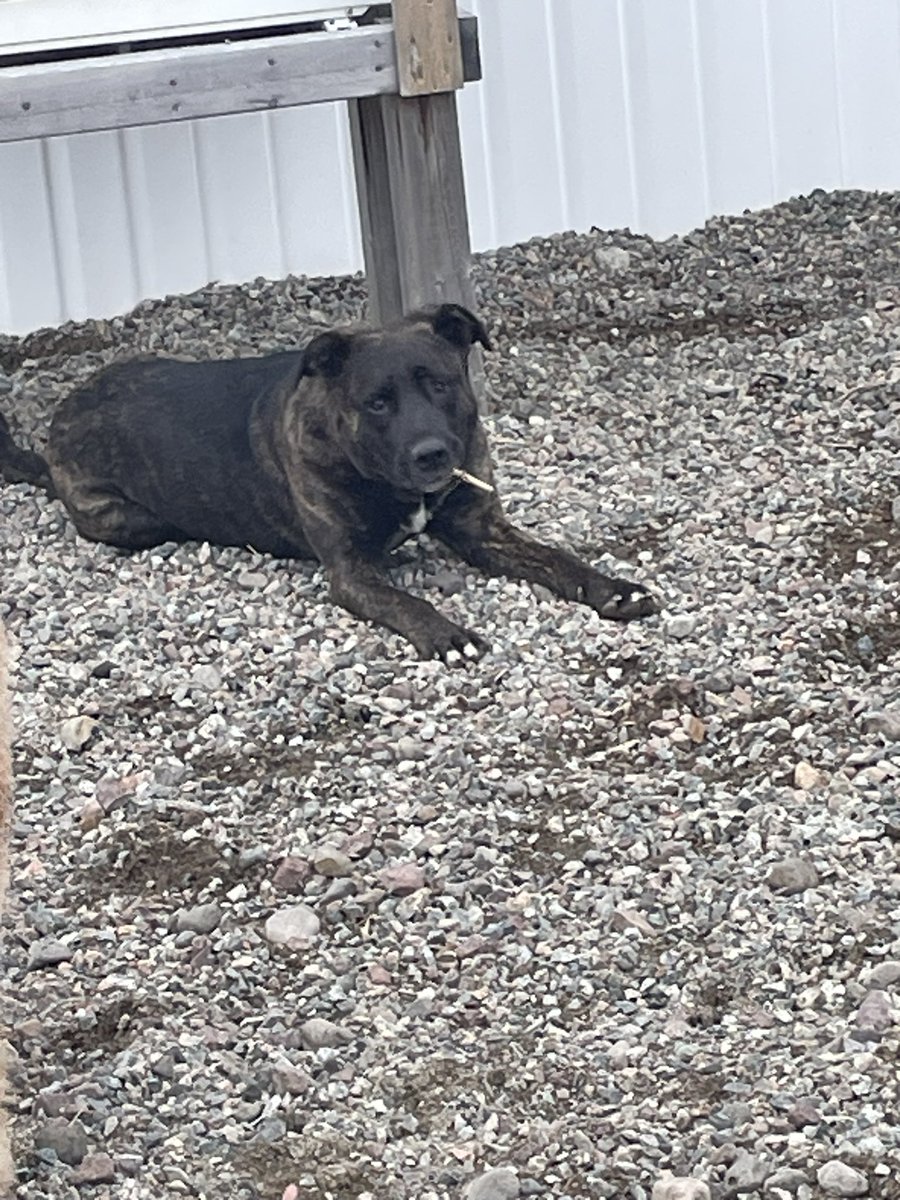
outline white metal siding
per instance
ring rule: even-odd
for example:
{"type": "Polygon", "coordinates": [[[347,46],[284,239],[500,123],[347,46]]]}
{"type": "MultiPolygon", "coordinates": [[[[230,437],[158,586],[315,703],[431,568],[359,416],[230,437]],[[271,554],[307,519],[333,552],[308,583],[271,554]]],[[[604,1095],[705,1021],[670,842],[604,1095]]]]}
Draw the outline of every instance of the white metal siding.
{"type": "MultiPolygon", "coordinates": [[[[474,246],[486,248],[568,228],[626,227],[660,236],[688,230],[712,214],[762,206],[816,187],[900,188],[900,0],[483,0],[467,5],[479,13],[485,81],[465,88],[458,99],[474,246]]],[[[360,268],[361,258],[345,113],[339,104],[0,146],[0,330],[23,331],[69,319],[118,313],[144,297],[189,290],[213,279],[233,281],[288,273],[331,274],[360,268]]]]}

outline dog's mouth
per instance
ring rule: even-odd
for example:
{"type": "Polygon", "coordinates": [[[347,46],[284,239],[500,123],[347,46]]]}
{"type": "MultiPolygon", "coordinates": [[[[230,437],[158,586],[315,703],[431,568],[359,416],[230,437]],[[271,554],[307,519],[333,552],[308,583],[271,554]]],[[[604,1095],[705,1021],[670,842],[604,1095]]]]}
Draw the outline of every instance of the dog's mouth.
{"type": "Polygon", "coordinates": [[[453,482],[454,472],[461,464],[461,448],[448,440],[435,437],[427,437],[414,444],[406,454],[403,473],[406,484],[421,494],[432,494],[444,490],[453,482]]]}

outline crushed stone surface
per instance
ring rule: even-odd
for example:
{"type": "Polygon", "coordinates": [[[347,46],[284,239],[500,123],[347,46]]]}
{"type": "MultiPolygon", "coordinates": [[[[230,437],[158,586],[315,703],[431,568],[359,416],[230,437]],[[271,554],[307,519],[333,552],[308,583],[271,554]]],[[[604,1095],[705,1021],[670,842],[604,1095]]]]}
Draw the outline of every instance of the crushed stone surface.
{"type": "MultiPolygon", "coordinates": [[[[78,539],[59,506],[26,486],[0,486],[0,608],[14,652],[17,789],[11,903],[4,922],[2,1017],[11,1047],[15,1147],[21,1200],[168,1197],[301,1200],[474,1200],[685,1197],[900,1198],[900,194],[820,193],[662,242],[624,232],[555,235],[477,258],[480,307],[497,347],[486,362],[498,483],[511,518],[534,534],[652,586],[665,607],[659,617],[622,627],[524,584],[483,578],[423,538],[398,551],[395,580],[489,640],[486,657],[459,669],[413,659],[408,644],[329,605],[317,566],[191,543],[127,555],[78,539]]],[[[364,316],[362,280],[288,278],[146,302],[128,316],[0,339],[0,405],[21,440],[39,447],[54,403],[104,363],[145,352],[221,357],[297,346],[324,325],[364,316]]]]}

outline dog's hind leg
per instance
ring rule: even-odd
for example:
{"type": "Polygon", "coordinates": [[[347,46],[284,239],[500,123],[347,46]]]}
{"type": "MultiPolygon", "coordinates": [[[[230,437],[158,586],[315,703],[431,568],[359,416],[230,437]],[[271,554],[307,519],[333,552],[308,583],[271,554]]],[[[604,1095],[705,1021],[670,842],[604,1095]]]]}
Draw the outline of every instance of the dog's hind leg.
{"type": "Polygon", "coordinates": [[[42,488],[52,497],[54,491],[47,462],[35,452],[21,448],[14,442],[5,418],[0,414],[0,476],[9,483],[29,483],[42,488]]]}
{"type": "Polygon", "coordinates": [[[74,483],[61,490],[61,498],[79,533],[87,539],[127,549],[137,550],[155,546],[167,541],[183,541],[187,539],[183,531],[163,520],[155,514],[113,489],[91,484],[74,483]]]}

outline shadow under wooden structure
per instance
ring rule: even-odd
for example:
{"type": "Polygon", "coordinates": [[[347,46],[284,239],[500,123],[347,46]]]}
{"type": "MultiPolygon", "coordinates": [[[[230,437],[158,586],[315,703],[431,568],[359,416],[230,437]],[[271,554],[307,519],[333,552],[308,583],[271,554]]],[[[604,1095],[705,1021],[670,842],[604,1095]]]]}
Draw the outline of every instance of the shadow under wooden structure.
{"type": "MultiPolygon", "coordinates": [[[[0,46],[0,141],[20,140],[341,100],[348,104],[372,320],[385,323],[427,302],[450,301],[472,306],[469,232],[454,92],[466,82],[481,78],[476,18],[457,12],[455,0],[396,0],[367,10],[354,21],[334,21],[336,28],[302,25],[228,29],[142,41],[87,44],[48,50],[0,46]]],[[[338,14],[348,6],[333,4],[338,14]]]]}

